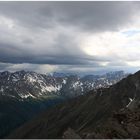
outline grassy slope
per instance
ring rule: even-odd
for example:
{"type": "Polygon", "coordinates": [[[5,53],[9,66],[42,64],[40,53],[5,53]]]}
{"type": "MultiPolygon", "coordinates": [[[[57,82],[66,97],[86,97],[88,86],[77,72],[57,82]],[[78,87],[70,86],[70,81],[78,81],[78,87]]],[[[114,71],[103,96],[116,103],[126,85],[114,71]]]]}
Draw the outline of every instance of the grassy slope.
{"type": "Polygon", "coordinates": [[[13,98],[3,97],[0,98],[0,138],[4,137],[6,135],[10,132],[17,127],[18,127],[35,116],[39,113],[44,111],[50,107],[51,106],[59,102],[63,101],[63,98],[62,98],[55,96],[46,96],[48,97],[37,99],[38,100],[29,98],[28,100],[20,101],[17,100],[13,98]]]}

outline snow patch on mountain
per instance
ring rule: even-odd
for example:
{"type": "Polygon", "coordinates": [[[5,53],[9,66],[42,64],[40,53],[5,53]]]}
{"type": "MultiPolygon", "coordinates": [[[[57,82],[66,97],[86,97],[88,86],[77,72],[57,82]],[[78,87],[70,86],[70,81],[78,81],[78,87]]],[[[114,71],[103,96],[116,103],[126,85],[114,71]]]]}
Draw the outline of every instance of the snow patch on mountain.
{"type": "Polygon", "coordinates": [[[1,92],[3,93],[4,91],[4,89],[2,85],[0,91],[1,92]]]}
{"type": "Polygon", "coordinates": [[[62,82],[64,84],[66,84],[66,80],[64,78],[62,82]]]}
{"type": "Polygon", "coordinates": [[[126,107],[128,108],[132,103],[135,99],[134,97],[134,99],[130,98],[129,99],[130,101],[126,107]]]}
{"type": "Polygon", "coordinates": [[[27,80],[32,83],[37,81],[36,80],[34,77],[29,76],[28,75],[27,80]]]}
{"type": "Polygon", "coordinates": [[[29,97],[36,98],[36,97],[29,93],[25,95],[21,94],[19,94],[21,98],[28,98],[29,97]]]}

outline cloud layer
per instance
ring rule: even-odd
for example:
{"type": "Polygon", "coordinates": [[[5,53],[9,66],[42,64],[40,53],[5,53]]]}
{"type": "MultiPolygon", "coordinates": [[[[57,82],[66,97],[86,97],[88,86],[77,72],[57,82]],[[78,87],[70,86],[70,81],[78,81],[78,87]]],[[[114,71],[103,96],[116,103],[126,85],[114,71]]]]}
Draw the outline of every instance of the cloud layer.
{"type": "Polygon", "coordinates": [[[137,70],[140,65],[140,45],[139,41],[140,37],[140,22],[139,18],[140,14],[140,2],[90,2],[51,2],[47,1],[45,2],[0,2],[0,71],[9,70],[14,71],[23,69],[30,70],[34,70],[38,72],[45,73],[55,71],[87,72],[103,72],[105,71],[122,69],[127,70],[137,70]]]}

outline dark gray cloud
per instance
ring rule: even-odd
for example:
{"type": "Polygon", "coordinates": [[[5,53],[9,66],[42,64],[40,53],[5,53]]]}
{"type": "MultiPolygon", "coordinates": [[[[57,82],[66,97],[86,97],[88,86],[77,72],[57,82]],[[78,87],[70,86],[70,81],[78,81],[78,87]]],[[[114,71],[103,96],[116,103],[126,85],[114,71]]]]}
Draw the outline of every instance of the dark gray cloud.
{"type": "Polygon", "coordinates": [[[116,30],[120,28],[124,25],[126,26],[127,23],[130,22],[134,12],[137,12],[134,10],[137,10],[135,3],[129,2],[101,2],[97,1],[99,2],[63,2],[58,4],[58,7],[56,3],[54,7],[54,8],[57,14],[56,13],[56,17],[58,17],[59,22],[67,24],[71,26],[76,26],[82,29],[84,29],[89,31],[104,32],[102,31],[116,30]]]}
{"type": "Polygon", "coordinates": [[[82,2],[77,2],[73,1],[69,2],[52,2],[46,1],[48,2],[1,2],[0,5],[0,13],[13,19],[20,24],[27,26],[32,29],[33,28],[48,28],[56,26],[59,24],[62,24],[68,27],[68,26],[72,26],[80,28],[86,30],[91,31],[101,31],[116,30],[120,28],[124,25],[124,27],[127,23],[131,22],[131,18],[133,18],[133,14],[138,10],[139,6],[139,2],[135,3],[135,2],[103,2],[98,1],[82,2]]]}
{"type": "Polygon", "coordinates": [[[108,61],[108,67],[114,66],[122,66],[126,64],[125,62],[119,61],[112,62],[117,59],[122,59],[118,56],[112,55],[106,56],[98,55],[92,56],[86,53],[83,49],[81,43],[83,38],[85,38],[91,34],[96,36],[98,33],[111,32],[115,32],[121,29],[125,28],[133,22],[135,15],[139,13],[140,2],[99,2],[94,1],[90,2],[78,2],[74,1],[68,2],[55,2],[51,1],[35,2],[32,1],[28,2],[13,2],[0,2],[0,65],[0,69],[12,69],[10,70],[21,69],[26,65],[26,69],[37,69],[41,64],[43,68],[45,64],[56,65],[64,65],[68,67],[63,67],[64,70],[69,69],[72,71],[77,71],[81,68],[85,71],[84,67],[88,67],[91,72],[91,68],[102,69],[104,65],[101,64],[108,61]]]}
{"type": "Polygon", "coordinates": [[[41,64],[49,64],[54,65],[58,64],[63,65],[82,65],[94,64],[94,63],[102,61],[102,62],[106,61],[108,61],[102,58],[97,58],[99,57],[94,58],[89,56],[83,55],[77,52],[77,55],[75,54],[76,52],[76,50],[74,50],[75,52],[68,52],[68,50],[64,50],[67,48],[63,47],[65,48],[62,47],[62,51],[64,52],[59,52],[55,54],[49,54],[49,52],[44,55],[45,54],[34,54],[34,52],[28,52],[28,50],[23,50],[25,49],[21,47],[21,48],[14,46],[12,46],[8,44],[2,44],[1,42],[0,47],[0,62],[5,63],[11,63],[15,64],[22,63],[41,64]]]}

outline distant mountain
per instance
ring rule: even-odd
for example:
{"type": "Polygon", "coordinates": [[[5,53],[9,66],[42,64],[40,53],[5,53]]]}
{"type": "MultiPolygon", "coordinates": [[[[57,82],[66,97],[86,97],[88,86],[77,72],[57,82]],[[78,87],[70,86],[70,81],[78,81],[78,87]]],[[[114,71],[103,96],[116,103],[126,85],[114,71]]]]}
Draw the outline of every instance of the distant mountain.
{"type": "Polygon", "coordinates": [[[53,72],[52,75],[54,77],[62,77],[63,78],[64,77],[76,75],[77,74],[69,73],[65,73],[53,72]]]}
{"type": "Polygon", "coordinates": [[[87,94],[78,97],[62,103],[51,108],[46,112],[45,112],[36,118],[25,124],[21,127],[13,132],[8,138],[66,138],[64,139],[73,138],[131,138],[140,138],[139,132],[140,128],[140,81],[140,71],[123,79],[119,82],[113,85],[108,88],[101,88],[95,91],[95,90],[91,91],[87,94]]]}
{"type": "Polygon", "coordinates": [[[119,81],[123,78],[127,76],[123,71],[112,72],[102,75],[87,75],[81,78],[79,76],[75,75],[66,75],[61,73],[59,74],[54,73],[54,75],[46,75],[40,74],[33,72],[20,71],[12,73],[6,71],[0,73],[0,96],[8,96],[12,98],[16,98],[20,100],[24,100],[28,98],[32,98],[36,99],[45,97],[49,95],[54,95],[68,97],[74,97],[80,95],[82,95],[87,92],[93,89],[95,90],[102,87],[108,87],[113,84],[117,83],[119,81]]]}
{"type": "Polygon", "coordinates": [[[37,74],[39,73],[24,71],[19,71],[12,73],[11,73],[7,71],[4,72],[0,72],[0,128],[0,138],[4,137],[6,135],[13,129],[19,126],[28,120],[31,119],[37,114],[47,109],[51,106],[57,103],[63,102],[65,100],[69,98],[77,97],[77,96],[86,94],[88,92],[93,89],[96,91],[99,88],[108,87],[113,84],[119,81],[123,78],[127,76],[127,74],[126,74],[122,71],[113,72],[98,76],[96,75],[87,75],[83,77],[82,78],[76,75],[55,74],[53,75],[37,74]]]}

